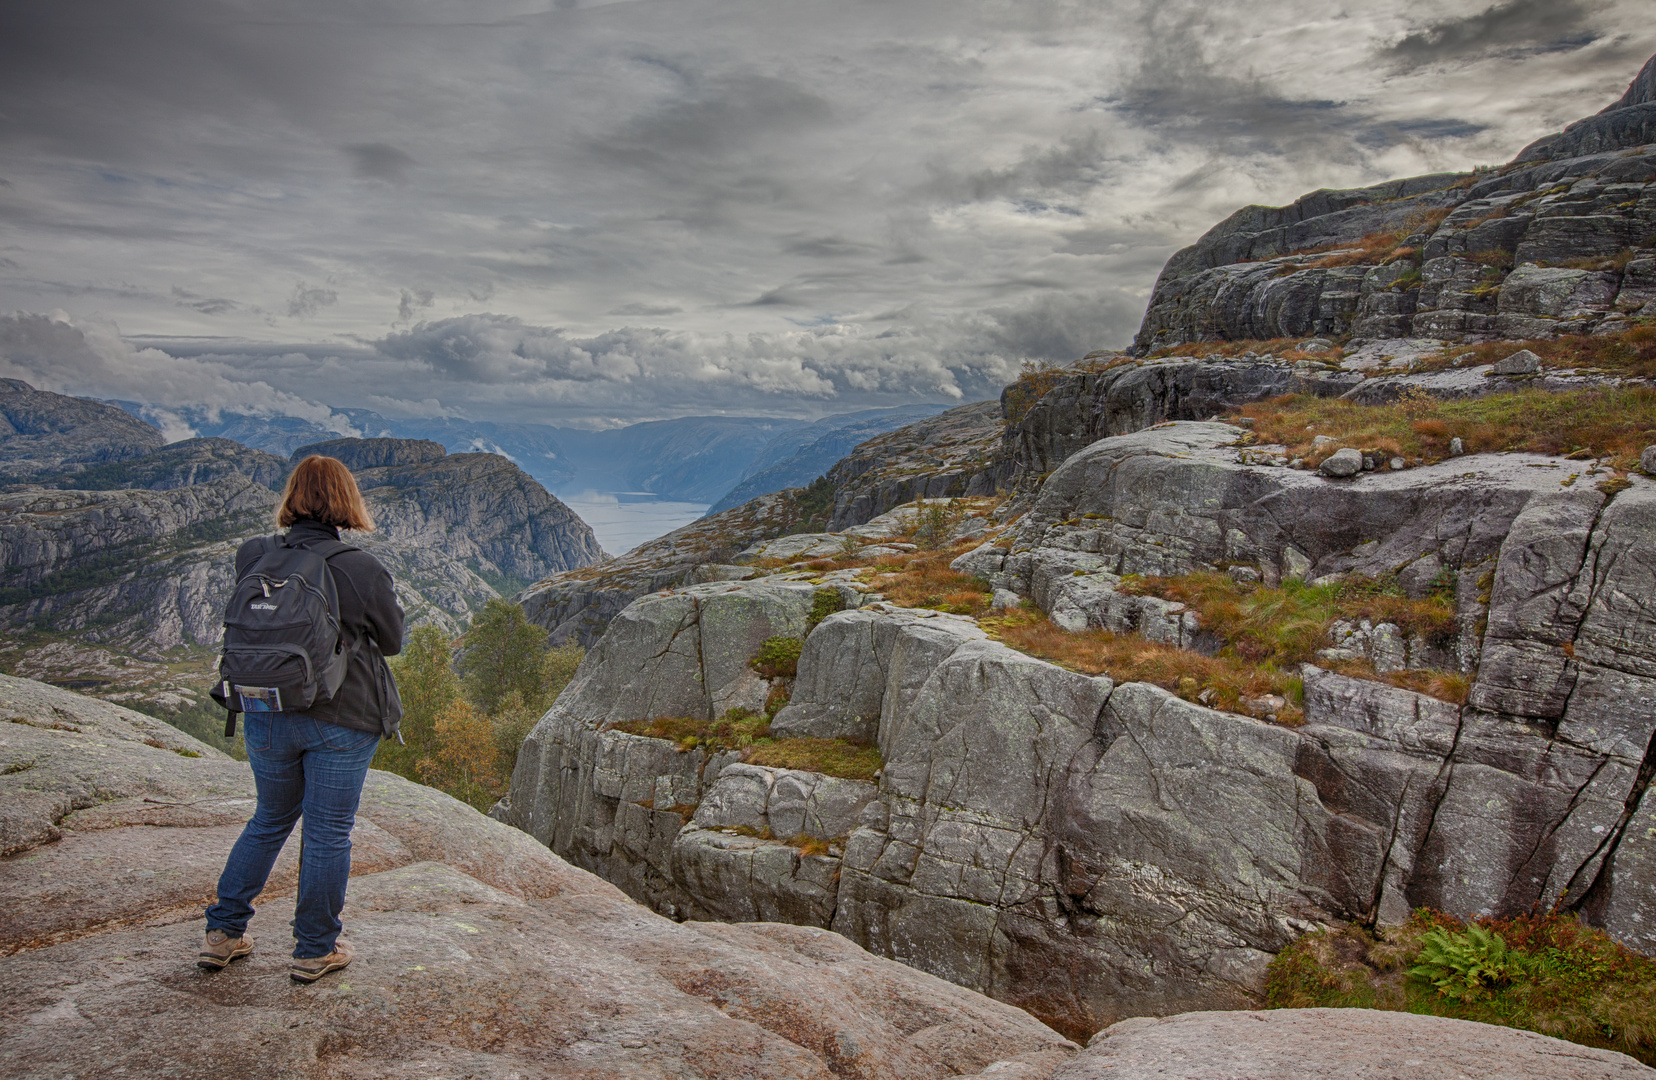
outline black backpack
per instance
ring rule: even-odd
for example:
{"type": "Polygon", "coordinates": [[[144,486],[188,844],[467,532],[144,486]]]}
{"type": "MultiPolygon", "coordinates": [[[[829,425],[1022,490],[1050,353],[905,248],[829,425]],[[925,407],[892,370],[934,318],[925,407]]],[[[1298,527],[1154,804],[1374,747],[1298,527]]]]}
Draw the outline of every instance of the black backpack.
{"type": "Polygon", "coordinates": [[[262,553],[239,579],[225,610],[223,647],[218,682],[211,695],[227,709],[226,738],[234,734],[236,715],[243,712],[301,711],[331,700],[346,676],[347,657],[340,631],[338,593],[326,559],[357,548],[334,540],[311,541],[307,546],[289,546],[284,536],[264,536],[262,553]]]}

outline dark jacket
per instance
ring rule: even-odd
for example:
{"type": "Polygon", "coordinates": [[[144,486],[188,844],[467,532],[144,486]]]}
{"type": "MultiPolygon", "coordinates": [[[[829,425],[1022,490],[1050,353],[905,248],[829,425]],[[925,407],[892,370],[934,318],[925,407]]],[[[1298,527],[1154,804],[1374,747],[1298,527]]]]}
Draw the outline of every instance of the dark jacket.
{"type": "MultiPolygon", "coordinates": [[[[373,555],[360,550],[339,553],[328,560],[338,594],[341,637],[349,657],[344,681],[331,700],[302,711],[307,715],[357,730],[378,732],[385,738],[394,734],[401,717],[401,702],[384,657],[399,654],[403,643],[404,614],[396,599],[391,576],[373,555]]],[[[310,519],[301,519],[288,528],[288,543],[304,546],[307,539],[339,539],[338,529],[310,519]]],[[[236,575],[239,579],[259,557],[263,540],[256,538],[242,544],[236,556],[236,575]]]]}

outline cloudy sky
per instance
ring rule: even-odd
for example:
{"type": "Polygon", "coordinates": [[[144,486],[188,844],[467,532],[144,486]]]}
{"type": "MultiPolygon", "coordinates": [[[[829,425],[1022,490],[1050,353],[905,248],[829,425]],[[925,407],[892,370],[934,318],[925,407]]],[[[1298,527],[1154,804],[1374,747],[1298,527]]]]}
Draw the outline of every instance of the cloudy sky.
{"type": "Polygon", "coordinates": [[[1286,202],[1308,190],[1503,161],[1528,142],[1613,101],[1656,46],[1649,0],[1234,0],[555,0],[7,0],[0,8],[0,374],[79,394],[328,418],[331,408],[587,425],[716,412],[806,416],[902,402],[989,397],[1024,358],[1063,360],[1130,341],[1161,262],[1241,204],[1286,202]]]}

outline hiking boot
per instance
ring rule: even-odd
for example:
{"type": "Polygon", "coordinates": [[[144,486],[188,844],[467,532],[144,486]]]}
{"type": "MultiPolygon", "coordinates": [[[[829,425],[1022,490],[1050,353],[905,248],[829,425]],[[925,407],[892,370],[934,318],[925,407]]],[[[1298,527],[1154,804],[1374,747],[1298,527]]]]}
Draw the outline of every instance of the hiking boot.
{"type": "Polygon", "coordinates": [[[336,942],[335,950],[324,956],[313,958],[293,959],[290,968],[290,976],[294,981],[312,983],[327,973],[345,968],[354,959],[354,950],[349,942],[341,940],[336,942]]]}
{"type": "Polygon", "coordinates": [[[245,934],[233,936],[220,928],[207,931],[204,944],[198,956],[197,965],[203,969],[220,970],[226,967],[231,961],[249,954],[253,951],[253,939],[245,934]]]}

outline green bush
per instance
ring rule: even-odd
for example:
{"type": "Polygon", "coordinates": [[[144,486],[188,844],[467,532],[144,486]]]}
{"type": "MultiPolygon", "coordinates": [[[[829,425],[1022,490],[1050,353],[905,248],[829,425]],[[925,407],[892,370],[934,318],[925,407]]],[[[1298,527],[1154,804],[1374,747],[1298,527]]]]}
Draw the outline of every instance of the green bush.
{"type": "Polygon", "coordinates": [[[542,658],[546,650],[547,631],[528,621],[521,606],[499,598],[489,600],[473,620],[463,640],[458,666],[467,695],[475,705],[487,713],[494,713],[508,693],[517,692],[524,701],[535,702],[541,699],[540,679],[542,658]]]}
{"type": "Polygon", "coordinates": [[[787,677],[791,678],[797,676],[797,665],[803,649],[803,642],[799,637],[773,636],[764,641],[750,663],[755,670],[767,678],[787,677]]]}

